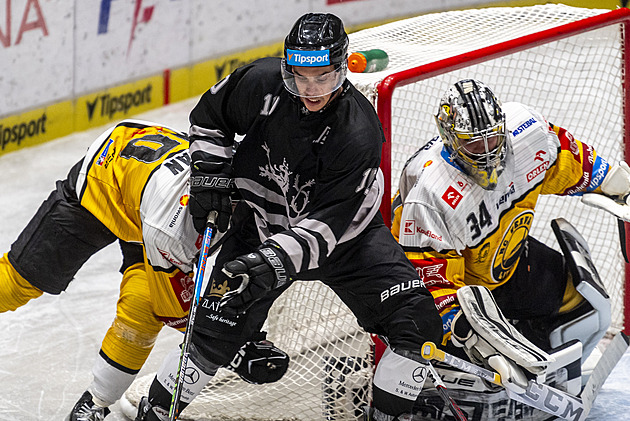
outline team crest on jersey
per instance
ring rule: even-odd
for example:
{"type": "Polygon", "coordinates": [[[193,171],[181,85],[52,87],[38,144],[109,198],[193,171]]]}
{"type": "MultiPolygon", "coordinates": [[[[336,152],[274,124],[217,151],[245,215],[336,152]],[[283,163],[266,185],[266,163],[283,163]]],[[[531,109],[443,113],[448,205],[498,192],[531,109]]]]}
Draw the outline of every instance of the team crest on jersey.
{"type": "Polygon", "coordinates": [[[498,283],[506,280],[511,274],[525,246],[526,242],[533,220],[534,214],[532,210],[527,210],[516,216],[512,221],[510,226],[506,231],[496,252],[492,266],[492,280],[498,283]]]}
{"type": "Polygon", "coordinates": [[[227,280],[221,283],[220,284],[217,280],[213,279],[212,282],[210,291],[208,295],[211,296],[215,297],[222,298],[226,292],[230,291],[227,280]]]}
{"type": "Polygon", "coordinates": [[[311,187],[316,183],[314,179],[309,180],[300,184],[299,174],[295,176],[290,169],[284,157],[282,164],[278,164],[272,163],[270,155],[270,150],[266,143],[261,146],[266,152],[268,164],[263,167],[259,167],[260,171],[260,176],[268,179],[276,183],[280,189],[289,209],[292,213],[292,217],[299,217],[308,205],[311,187]]]}
{"type": "Polygon", "coordinates": [[[192,298],[194,293],[194,281],[192,277],[180,271],[176,271],[174,275],[170,277],[170,281],[172,289],[179,302],[182,309],[188,311],[190,304],[192,298]]]}
{"type": "Polygon", "coordinates": [[[475,263],[481,263],[485,262],[488,258],[490,251],[490,242],[489,244],[488,242],[483,244],[481,248],[479,250],[476,256],[475,263]]]}
{"type": "Polygon", "coordinates": [[[461,193],[456,190],[453,186],[449,186],[445,192],[442,196],[442,200],[444,200],[452,209],[456,209],[460,202],[463,197],[461,193]]]}

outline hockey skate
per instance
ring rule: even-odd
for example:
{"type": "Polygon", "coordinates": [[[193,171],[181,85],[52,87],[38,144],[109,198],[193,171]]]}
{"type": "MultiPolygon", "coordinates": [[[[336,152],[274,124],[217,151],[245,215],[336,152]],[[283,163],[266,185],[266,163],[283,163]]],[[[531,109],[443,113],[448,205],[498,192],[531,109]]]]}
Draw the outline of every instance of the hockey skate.
{"type": "Polygon", "coordinates": [[[150,404],[147,397],[145,396],[141,398],[141,399],[138,405],[138,410],[137,415],[135,421],[168,421],[169,419],[168,411],[160,407],[155,406],[155,407],[150,404]]]}
{"type": "Polygon", "coordinates": [[[106,407],[100,406],[94,403],[92,395],[89,391],[85,391],[84,393],[77,402],[68,416],[65,421],[102,421],[111,411],[106,407]]]}

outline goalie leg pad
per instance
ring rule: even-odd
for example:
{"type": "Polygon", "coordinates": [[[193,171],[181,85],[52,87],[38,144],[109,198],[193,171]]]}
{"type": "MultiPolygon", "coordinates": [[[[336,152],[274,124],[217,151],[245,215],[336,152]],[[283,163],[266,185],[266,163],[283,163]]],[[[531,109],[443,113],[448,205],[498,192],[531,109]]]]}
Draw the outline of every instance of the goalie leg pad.
{"type": "Polygon", "coordinates": [[[587,243],[577,230],[566,220],[559,218],[552,221],[552,228],[562,250],[576,290],[583,296],[590,305],[591,309],[577,307],[573,312],[563,315],[559,319],[559,325],[550,332],[551,347],[557,347],[574,339],[582,341],[583,351],[583,361],[587,358],[610,326],[611,320],[611,306],[609,297],[590,256],[590,252],[587,243]]]}
{"type": "Polygon", "coordinates": [[[428,374],[427,363],[419,353],[405,350],[394,350],[388,347],[385,351],[375,371],[373,382],[373,407],[380,413],[395,416],[412,412],[413,405],[424,384],[428,374]]]}
{"type": "Polygon", "coordinates": [[[507,321],[496,304],[492,295],[487,288],[479,286],[466,286],[458,289],[457,296],[463,312],[474,333],[484,340],[499,352],[499,354],[506,357],[535,375],[544,376],[547,366],[554,360],[551,356],[533,344],[519,332],[512,324],[507,321]]]}

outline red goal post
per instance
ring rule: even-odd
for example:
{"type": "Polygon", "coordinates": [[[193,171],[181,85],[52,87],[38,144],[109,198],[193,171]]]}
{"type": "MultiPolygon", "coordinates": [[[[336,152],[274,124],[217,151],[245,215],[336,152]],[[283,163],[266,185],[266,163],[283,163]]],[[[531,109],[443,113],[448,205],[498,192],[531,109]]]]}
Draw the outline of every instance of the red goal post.
{"type": "MultiPolygon", "coordinates": [[[[385,191],[381,211],[386,222],[391,221],[391,197],[395,193],[402,165],[420,145],[437,134],[433,119],[439,98],[449,85],[464,77],[477,78],[487,83],[502,101],[524,102],[538,109],[551,121],[571,131],[575,137],[592,145],[610,162],[624,159],[630,163],[629,137],[628,82],[626,75],[629,59],[625,50],[629,35],[630,10],[623,8],[612,11],[549,5],[517,8],[492,8],[447,12],[416,17],[351,34],[351,51],[379,48],[389,53],[390,64],[384,71],[370,74],[351,74],[350,79],[374,104],[382,124],[387,142],[383,147],[381,167],[385,178],[385,191]],[[605,132],[582,129],[587,125],[604,127],[605,132]],[[611,103],[602,108],[602,96],[610,97],[611,103]],[[576,116],[562,107],[580,109],[576,116]],[[409,123],[414,118],[424,123],[409,123]],[[556,104],[550,103],[549,99],[556,97],[556,104]]],[[[576,226],[589,242],[599,270],[613,299],[613,325],[610,331],[629,330],[624,323],[630,315],[630,294],[624,294],[630,282],[630,271],[621,256],[615,218],[578,203],[573,199],[560,198],[571,212],[558,209],[560,201],[541,204],[542,214],[550,213],[535,225],[532,234],[550,245],[556,245],[549,226],[549,218],[563,216],[576,226]]],[[[630,231],[626,223],[626,238],[630,238],[630,231]]]]}

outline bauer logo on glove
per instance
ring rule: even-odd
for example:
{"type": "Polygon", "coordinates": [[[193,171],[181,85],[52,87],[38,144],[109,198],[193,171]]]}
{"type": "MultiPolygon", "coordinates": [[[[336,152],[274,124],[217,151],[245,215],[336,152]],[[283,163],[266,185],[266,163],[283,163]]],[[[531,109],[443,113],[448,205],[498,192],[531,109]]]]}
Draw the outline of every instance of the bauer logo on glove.
{"type": "Polygon", "coordinates": [[[247,311],[253,303],[261,299],[270,291],[284,286],[291,281],[294,272],[293,265],[279,246],[270,243],[264,245],[257,251],[241,256],[224,264],[223,272],[231,278],[241,277],[241,283],[237,289],[229,292],[223,296],[220,306],[234,309],[240,313],[247,311]]]}

